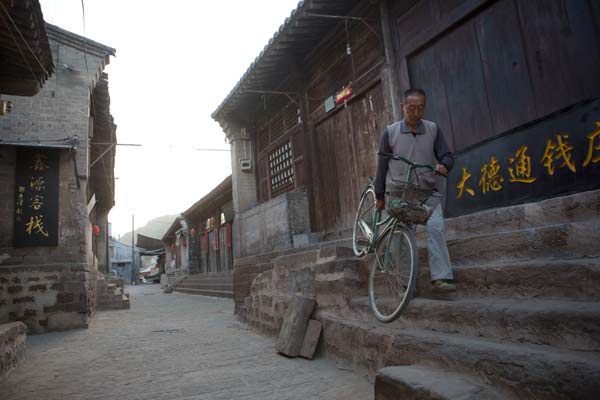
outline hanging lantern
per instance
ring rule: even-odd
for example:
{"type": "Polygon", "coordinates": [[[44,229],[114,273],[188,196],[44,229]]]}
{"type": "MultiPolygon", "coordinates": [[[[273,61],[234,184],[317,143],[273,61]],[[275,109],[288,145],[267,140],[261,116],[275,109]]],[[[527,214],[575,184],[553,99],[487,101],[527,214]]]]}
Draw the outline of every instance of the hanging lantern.
{"type": "Polygon", "coordinates": [[[100,232],[100,229],[98,225],[96,224],[94,224],[92,230],[92,231],[94,235],[94,236],[98,236],[100,232]]]}

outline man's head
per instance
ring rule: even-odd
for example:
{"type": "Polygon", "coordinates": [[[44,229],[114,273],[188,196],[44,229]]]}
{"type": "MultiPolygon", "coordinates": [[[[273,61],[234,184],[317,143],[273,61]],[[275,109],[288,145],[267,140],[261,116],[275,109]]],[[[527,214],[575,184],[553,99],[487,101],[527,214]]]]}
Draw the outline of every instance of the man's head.
{"type": "Polygon", "coordinates": [[[403,97],[403,102],[401,105],[401,109],[403,113],[403,117],[405,121],[410,125],[417,125],[423,117],[426,103],[426,94],[422,89],[412,88],[405,91],[403,97]]]}

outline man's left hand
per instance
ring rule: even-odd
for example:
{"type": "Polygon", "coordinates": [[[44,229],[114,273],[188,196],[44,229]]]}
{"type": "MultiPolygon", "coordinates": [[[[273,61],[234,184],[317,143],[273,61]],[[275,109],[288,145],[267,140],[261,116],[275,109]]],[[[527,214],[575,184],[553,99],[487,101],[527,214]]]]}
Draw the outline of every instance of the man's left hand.
{"type": "Polygon", "coordinates": [[[439,174],[444,175],[444,176],[448,174],[448,171],[446,167],[445,166],[441,164],[437,164],[435,168],[435,171],[439,174]]]}

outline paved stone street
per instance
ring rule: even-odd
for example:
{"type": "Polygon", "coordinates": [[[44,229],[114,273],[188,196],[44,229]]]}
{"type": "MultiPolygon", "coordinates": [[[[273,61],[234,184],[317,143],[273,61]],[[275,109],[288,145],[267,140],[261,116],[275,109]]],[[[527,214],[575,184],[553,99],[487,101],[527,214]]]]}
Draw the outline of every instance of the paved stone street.
{"type": "Polygon", "coordinates": [[[25,359],[6,379],[0,382],[1,400],[34,399],[103,399],[274,399],[373,399],[372,386],[364,377],[336,368],[335,364],[322,358],[314,360],[290,359],[277,355],[273,349],[273,339],[256,334],[234,318],[232,300],[182,294],[163,294],[158,285],[130,287],[132,305],[130,310],[98,312],[89,329],[45,334],[28,337],[25,359]]]}

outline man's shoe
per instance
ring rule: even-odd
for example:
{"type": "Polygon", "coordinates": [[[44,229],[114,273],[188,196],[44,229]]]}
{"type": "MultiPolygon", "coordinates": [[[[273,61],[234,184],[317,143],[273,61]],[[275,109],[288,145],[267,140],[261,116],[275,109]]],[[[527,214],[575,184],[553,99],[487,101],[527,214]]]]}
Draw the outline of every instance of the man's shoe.
{"type": "Polygon", "coordinates": [[[436,280],[432,281],[432,292],[437,293],[452,293],[456,291],[456,284],[442,280],[436,280]]]}

